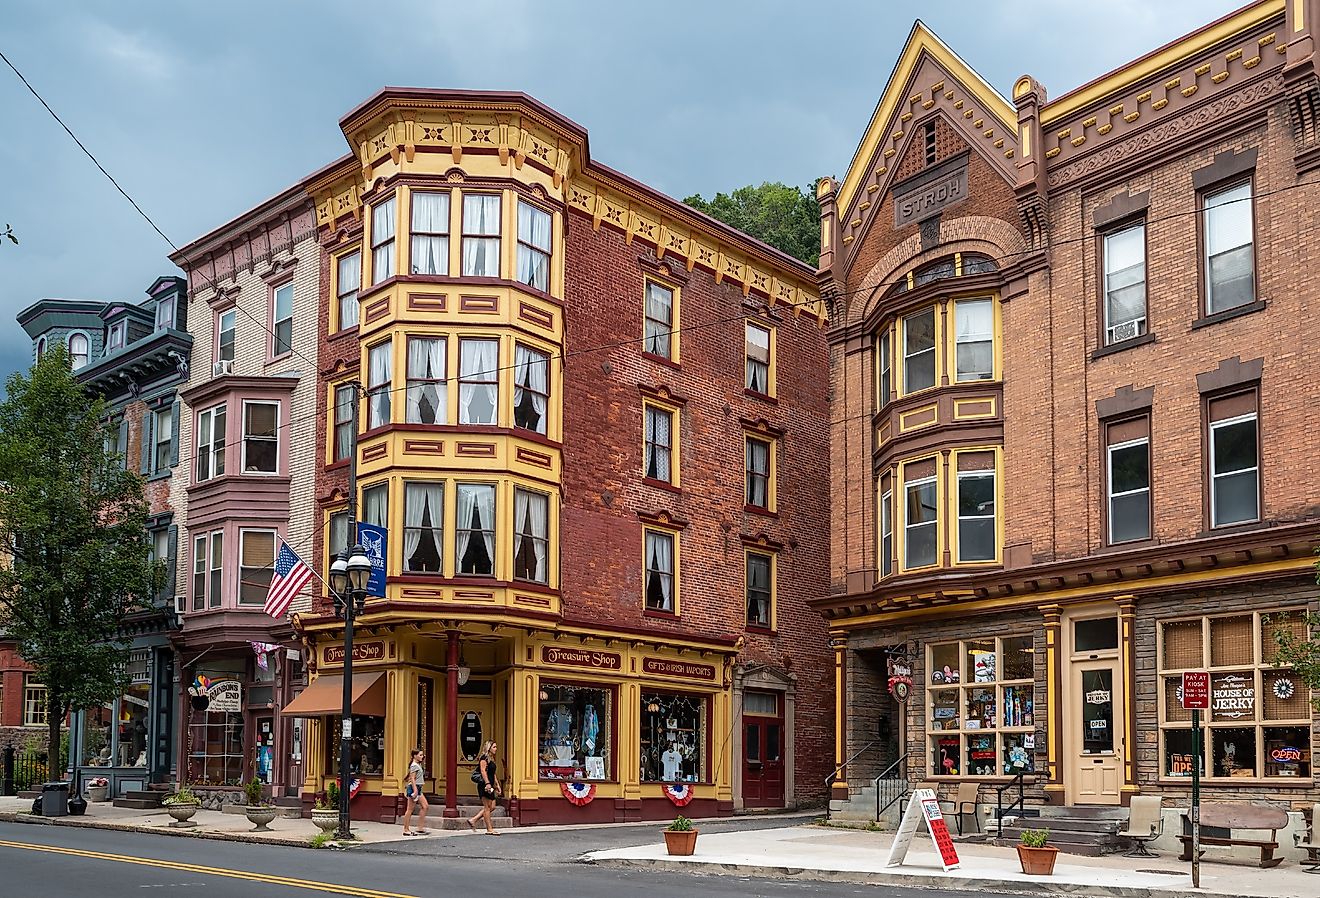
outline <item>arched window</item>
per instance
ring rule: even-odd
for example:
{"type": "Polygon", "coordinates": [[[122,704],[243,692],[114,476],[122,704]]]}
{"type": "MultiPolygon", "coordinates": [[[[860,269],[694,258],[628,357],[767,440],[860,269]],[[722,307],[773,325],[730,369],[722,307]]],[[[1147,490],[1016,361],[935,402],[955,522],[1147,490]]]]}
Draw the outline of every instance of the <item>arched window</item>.
{"type": "Polygon", "coordinates": [[[86,365],[89,358],[89,341],[87,335],[80,333],[75,333],[70,336],[68,346],[72,370],[77,370],[86,365]]]}
{"type": "Polygon", "coordinates": [[[42,337],[37,340],[36,347],[36,357],[39,362],[44,355],[46,348],[46,337],[42,337]]]}
{"type": "Polygon", "coordinates": [[[912,271],[907,275],[899,278],[892,291],[893,295],[901,294],[909,290],[941,280],[996,271],[998,267],[996,262],[989,257],[978,253],[960,253],[931,262],[912,271]]]}

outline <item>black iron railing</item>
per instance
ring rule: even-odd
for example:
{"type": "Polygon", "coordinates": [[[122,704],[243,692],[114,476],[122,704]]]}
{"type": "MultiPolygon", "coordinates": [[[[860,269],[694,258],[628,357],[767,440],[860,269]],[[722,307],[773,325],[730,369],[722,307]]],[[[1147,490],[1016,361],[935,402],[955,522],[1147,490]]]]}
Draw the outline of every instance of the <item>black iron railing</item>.
{"type": "MultiPolygon", "coordinates": [[[[825,780],[825,785],[831,788],[839,773],[843,770],[853,761],[879,744],[882,740],[876,739],[871,741],[848,757],[844,762],[837,766],[825,780]]],[[[827,820],[830,819],[831,810],[829,801],[827,801],[827,820]]]]}
{"type": "Polygon", "coordinates": [[[901,802],[909,793],[909,782],[905,774],[909,755],[905,754],[896,760],[884,771],[873,780],[876,796],[876,822],[880,820],[881,815],[897,802],[901,802]]]}
{"type": "Polygon", "coordinates": [[[1011,781],[996,788],[997,838],[1003,838],[1003,824],[1005,812],[1017,809],[1021,814],[1025,809],[1024,782],[1025,772],[1019,772],[1011,781]],[[1005,792],[1015,788],[1017,789],[1017,798],[1005,808],[1003,803],[1005,792]]]}
{"type": "Polygon", "coordinates": [[[5,748],[0,758],[0,795],[12,796],[24,791],[39,790],[48,777],[47,764],[44,754],[26,753],[20,754],[10,746],[5,748]]]}

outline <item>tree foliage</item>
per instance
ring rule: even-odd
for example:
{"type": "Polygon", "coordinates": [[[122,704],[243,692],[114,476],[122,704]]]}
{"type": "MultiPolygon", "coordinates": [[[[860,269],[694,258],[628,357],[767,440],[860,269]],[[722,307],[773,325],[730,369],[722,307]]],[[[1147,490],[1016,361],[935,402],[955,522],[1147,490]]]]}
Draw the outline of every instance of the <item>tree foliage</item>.
{"type": "Polygon", "coordinates": [[[764,182],[758,186],[747,186],[736,189],[731,194],[717,193],[709,202],[699,194],[686,197],[685,203],[770,245],[813,266],[818,264],[820,247],[819,210],[814,183],[803,189],[779,183],[764,182]]]}
{"type": "MultiPolygon", "coordinates": [[[[1264,621],[1264,625],[1273,625],[1273,637],[1278,648],[1275,661],[1276,666],[1291,666],[1294,672],[1313,693],[1313,704],[1320,710],[1320,615],[1308,613],[1303,616],[1304,623],[1300,633],[1288,624],[1292,622],[1269,618],[1264,621]]],[[[1320,573],[1316,580],[1320,584],[1320,573]]],[[[1316,566],[1320,572],[1320,562],[1316,566]]]]}
{"type": "Polygon", "coordinates": [[[145,534],[147,510],[140,478],[108,451],[104,404],[90,398],[72,374],[65,348],[55,345],[25,374],[16,372],[7,383],[8,396],[0,406],[0,536],[12,552],[11,564],[0,566],[0,617],[48,692],[50,771],[61,771],[59,724],[67,712],[111,701],[122,690],[128,646],[121,636],[120,619],[138,598],[149,596],[160,575],[150,559],[145,534]]]}

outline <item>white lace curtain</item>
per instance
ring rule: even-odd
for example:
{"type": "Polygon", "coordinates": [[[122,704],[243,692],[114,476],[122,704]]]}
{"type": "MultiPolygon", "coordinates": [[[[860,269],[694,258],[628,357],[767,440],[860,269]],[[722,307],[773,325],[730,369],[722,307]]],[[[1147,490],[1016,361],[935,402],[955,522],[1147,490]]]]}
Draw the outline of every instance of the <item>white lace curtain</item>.
{"type": "Polygon", "coordinates": [[[673,569],[672,546],[672,538],[665,534],[647,532],[648,574],[647,598],[660,610],[673,611],[672,575],[673,569]]]}
{"type": "Polygon", "coordinates": [[[372,211],[372,232],[371,239],[373,248],[373,283],[379,283],[394,274],[394,241],[396,228],[395,221],[395,199],[391,199],[374,207],[372,211]]]}
{"type": "Polygon", "coordinates": [[[445,355],[447,341],[443,338],[413,338],[408,339],[407,377],[408,381],[406,393],[407,411],[407,423],[442,424],[447,423],[447,395],[445,355]]]}
{"type": "Polygon", "coordinates": [[[496,424],[496,413],[498,402],[498,342],[494,340],[460,340],[460,424],[496,424]]]}
{"type": "Polygon", "coordinates": [[[493,485],[459,485],[457,496],[457,554],[460,571],[470,573],[491,573],[491,570],[477,571],[465,566],[472,539],[483,541],[486,555],[492,566],[495,552],[494,539],[494,505],[495,493],[493,485]]]}
{"type": "Polygon", "coordinates": [[[449,245],[448,240],[450,205],[449,193],[423,192],[413,192],[411,196],[412,210],[411,267],[414,274],[448,274],[449,245]]]}
{"type": "Polygon", "coordinates": [[[673,296],[671,291],[657,284],[648,282],[646,298],[645,351],[665,357],[669,357],[671,343],[673,296]]]}
{"type": "Polygon", "coordinates": [[[518,344],[515,353],[515,378],[514,405],[515,409],[522,409],[525,401],[529,403],[536,419],[527,423],[528,429],[545,434],[546,409],[546,396],[548,392],[548,356],[523,345],[518,344]]]}
{"type": "Polygon", "coordinates": [[[650,456],[647,460],[647,476],[657,480],[668,482],[670,478],[671,419],[669,415],[656,409],[647,408],[646,431],[647,449],[650,456]]]}
{"type": "Polygon", "coordinates": [[[430,567],[424,563],[414,564],[413,560],[422,544],[424,538],[428,540],[426,557],[441,558],[441,533],[444,499],[444,485],[439,483],[409,483],[406,488],[405,505],[404,560],[409,570],[426,570],[430,567]]]}
{"type": "Polygon", "coordinates": [[[519,238],[517,279],[523,283],[545,291],[548,287],[548,280],[551,243],[551,215],[529,204],[520,202],[518,206],[518,230],[519,238]]]}
{"type": "Polygon", "coordinates": [[[463,239],[462,254],[463,276],[499,277],[500,199],[498,195],[468,194],[463,197],[463,239]]]}
{"type": "Polygon", "coordinates": [[[339,259],[338,266],[337,292],[339,303],[339,329],[357,325],[359,318],[357,295],[361,285],[361,253],[355,252],[339,259]]]}
{"type": "Polygon", "coordinates": [[[534,562],[534,570],[529,572],[527,579],[544,583],[546,579],[546,554],[548,542],[548,501],[546,496],[517,489],[515,493],[515,519],[518,529],[518,545],[515,550],[515,557],[520,558],[528,557],[524,553],[530,548],[534,562]]]}
{"type": "Polygon", "coordinates": [[[389,423],[391,419],[391,375],[392,361],[391,342],[387,341],[370,349],[369,356],[369,378],[371,385],[369,426],[374,428],[389,423]]]}

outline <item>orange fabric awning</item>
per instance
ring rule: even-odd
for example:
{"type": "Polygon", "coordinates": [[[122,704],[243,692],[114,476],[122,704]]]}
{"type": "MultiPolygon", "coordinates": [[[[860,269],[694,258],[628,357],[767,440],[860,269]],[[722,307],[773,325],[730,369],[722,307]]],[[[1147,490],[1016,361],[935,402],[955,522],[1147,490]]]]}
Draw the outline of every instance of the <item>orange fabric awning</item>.
{"type": "MultiPolygon", "coordinates": [[[[282,710],[282,715],[302,717],[338,716],[342,711],[343,685],[343,675],[325,675],[317,678],[282,710]]],[[[357,715],[384,717],[386,712],[386,685],[383,671],[352,675],[352,712],[357,715]]]]}

